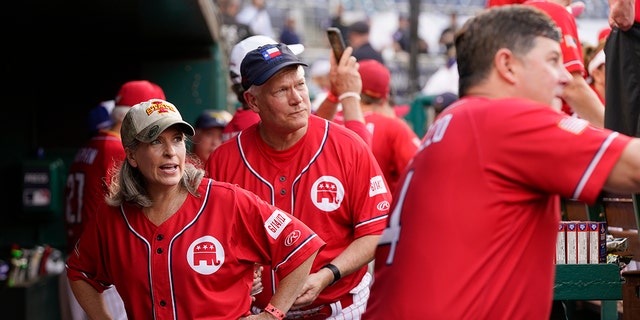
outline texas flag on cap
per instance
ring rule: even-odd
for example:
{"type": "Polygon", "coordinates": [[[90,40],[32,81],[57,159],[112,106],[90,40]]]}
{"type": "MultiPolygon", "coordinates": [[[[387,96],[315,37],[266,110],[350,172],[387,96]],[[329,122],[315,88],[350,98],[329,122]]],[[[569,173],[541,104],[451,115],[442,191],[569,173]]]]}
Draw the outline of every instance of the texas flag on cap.
{"type": "Polygon", "coordinates": [[[265,60],[267,61],[281,55],[281,51],[276,47],[271,47],[262,51],[262,54],[265,60]]]}

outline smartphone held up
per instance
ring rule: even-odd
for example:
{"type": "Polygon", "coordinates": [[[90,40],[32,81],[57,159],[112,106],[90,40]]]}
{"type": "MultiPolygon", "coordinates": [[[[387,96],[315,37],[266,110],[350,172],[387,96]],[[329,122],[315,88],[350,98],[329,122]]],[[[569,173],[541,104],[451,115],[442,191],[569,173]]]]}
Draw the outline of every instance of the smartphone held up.
{"type": "Polygon", "coordinates": [[[344,40],[343,36],[341,32],[338,28],[333,27],[329,27],[327,30],[327,35],[335,57],[337,62],[339,61],[346,47],[346,44],[344,40]]]}

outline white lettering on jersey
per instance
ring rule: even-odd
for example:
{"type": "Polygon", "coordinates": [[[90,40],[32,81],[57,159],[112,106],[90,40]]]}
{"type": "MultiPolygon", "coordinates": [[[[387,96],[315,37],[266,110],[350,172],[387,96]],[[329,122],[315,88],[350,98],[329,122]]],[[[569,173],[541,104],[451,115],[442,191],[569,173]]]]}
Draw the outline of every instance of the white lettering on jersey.
{"type": "Polygon", "coordinates": [[[311,200],[317,208],[323,211],[330,212],[339,208],[344,197],[345,191],[343,185],[337,178],[330,176],[322,176],[315,181],[311,189],[311,200]]]}
{"type": "Polygon", "coordinates": [[[453,116],[452,114],[447,114],[440,118],[433,123],[429,128],[423,139],[423,142],[418,151],[418,152],[429,146],[432,143],[436,143],[441,141],[451,120],[453,116]]]}
{"type": "Polygon", "coordinates": [[[93,164],[93,163],[96,158],[98,154],[98,150],[94,148],[82,148],[76,155],[74,158],[74,162],[80,162],[88,164],[93,164]]]}
{"type": "Polygon", "coordinates": [[[375,127],[375,124],[373,123],[366,123],[366,127],[369,132],[373,135],[375,127]]]}
{"type": "Polygon", "coordinates": [[[224,262],[225,256],[224,249],[219,241],[214,236],[204,236],[192,242],[187,251],[186,259],[193,270],[200,274],[207,275],[214,273],[219,269],[224,262]]]}
{"type": "Polygon", "coordinates": [[[580,134],[588,127],[589,123],[589,122],[583,119],[572,117],[567,117],[563,119],[558,123],[558,127],[566,131],[576,134],[580,134]]]}
{"type": "Polygon", "coordinates": [[[268,233],[273,239],[277,239],[287,225],[291,222],[291,218],[286,215],[283,211],[279,210],[275,210],[269,218],[265,222],[264,226],[268,233]]]}
{"type": "Polygon", "coordinates": [[[386,184],[385,186],[384,180],[382,176],[378,175],[370,179],[370,184],[369,197],[372,197],[376,195],[381,194],[387,193],[386,184]]]}

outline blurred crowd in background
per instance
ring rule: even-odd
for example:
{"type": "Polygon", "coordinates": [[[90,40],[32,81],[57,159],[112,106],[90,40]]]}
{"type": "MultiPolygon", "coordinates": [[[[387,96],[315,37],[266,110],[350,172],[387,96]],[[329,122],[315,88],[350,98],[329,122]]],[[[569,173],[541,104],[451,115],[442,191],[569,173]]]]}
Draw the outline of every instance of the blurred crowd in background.
{"type": "MultiPolygon", "coordinates": [[[[340,26],[346,39],[348,27],[357,22],[367,21],[369,26],[369,40],[371,47],[380,52],[392,75],[392,89],[395,101],[400,104],[409,103],[418,92],[411,92],[410,82],[408,49],[401,41],[403,31],[407,36],[409,25],[410,0],[326,0],[304,1],[280,0],[214,0],[223,16],[222,36],[230,48],[248,33],[257,33],[266,35],[288,44],[299,43],[305,45],[304,59],[310,63],[325,58],[329,49],[325,31],[328,26],[340,26]],[[247,24],[248,28],[238,27],[237,24],[247,24]]],[[[451,63],[448,53],[447,43],[452,41],[452,32],[470,17],[487,6],[485,0],[421,0],[419,18],[417,29],[420,43],[417,59],[418,72],[417,87],[422,89],[433,74],[440,68],[451,63]]],[[[584,4],[584,9],[576,19],[581,40],[587,44],[596,45],[598,41],[598,32],[607,25],[608,4],[607,0],[586,0],[584,4]]],[[[310,83],[311,94],[320,92],[321,88],[310,83]]]]}

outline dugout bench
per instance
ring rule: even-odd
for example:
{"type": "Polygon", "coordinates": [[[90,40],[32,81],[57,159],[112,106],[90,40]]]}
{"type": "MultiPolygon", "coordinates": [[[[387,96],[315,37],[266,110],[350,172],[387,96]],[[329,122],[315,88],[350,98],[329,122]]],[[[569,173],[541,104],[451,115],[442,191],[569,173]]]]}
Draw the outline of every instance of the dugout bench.
{"type": "MultiPolygon", "coordinates": [[[[572,302],[579,301],[597,300],[601,301],[600,312],[600,318],[604,320],[610,320],[618,319],[617,301],[623,300],[623,320],[640,320],[640,271],[626,271],[621,274],[618,264],[560,264],[556,265],[556,276],[554,290],[554,300],[561,300],[571,306],[572,302]]],[[[603,193],[592,207],[581,202],[569,200],[562,200],[563,218],[568,220],[606,221],[611,234],[615,237],[623,237],[629,239],[629,252],[636,260],[640,260],[640,236],[638,232],[640,225],[640,211],[636,195],[603,193]]],[[[568,318],[572,320],[574,309],[568,307],[567,314],[568,318]]]]}

